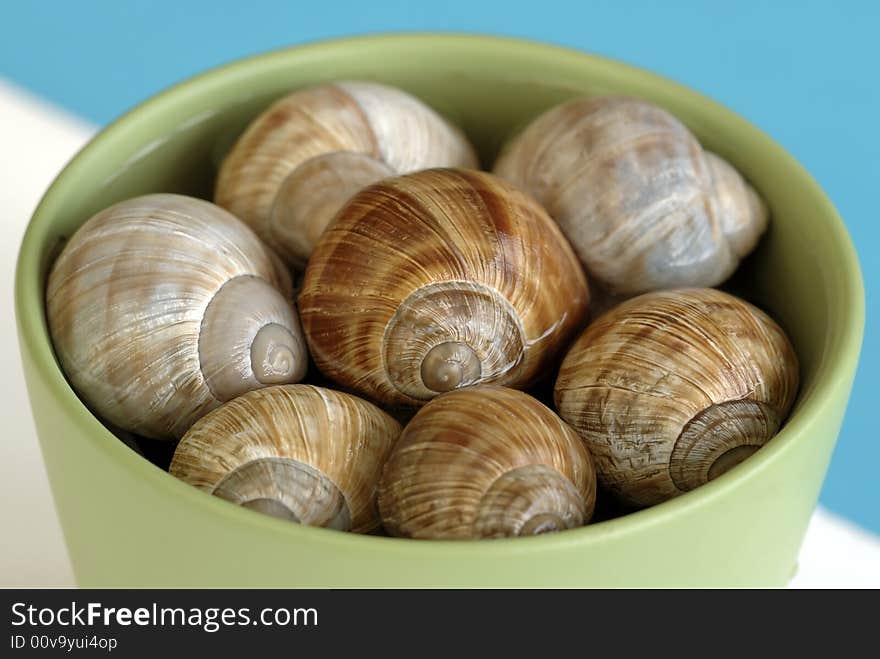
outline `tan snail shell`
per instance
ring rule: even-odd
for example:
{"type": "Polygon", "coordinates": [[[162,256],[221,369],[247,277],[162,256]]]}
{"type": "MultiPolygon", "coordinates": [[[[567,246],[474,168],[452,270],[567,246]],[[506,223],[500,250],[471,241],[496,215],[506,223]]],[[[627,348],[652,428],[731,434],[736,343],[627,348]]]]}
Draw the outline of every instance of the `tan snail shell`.
{"type": "Polygon", "coordinates": [[[120,428],[153,438],[178,438],[199,417],[236,395],[266,385],[296,381],[304,376],[308,356],[295,310],[292,306],[290,280],[280,263],[249,228],[226,211],[206,201],[173,194],[152,194],[121,202],[93,216],[69,240],[50,272],[46,294],[48,322],[58,360],[74,388],[95,412],[120,428]]]}
{"type": "Polygon", "coordinates": [[[591,324],[571,348],[562,365],[555,388],[555,402],[560,413],[586,441],[595,461],[600,482],[625,502],[648,506],[676,496],[721,475],[764,445],[776,433],[790,410],[798,385],[798,361],[784,331],[761,310],[729,294],[711,289],[683,289],[648,293],[620,304],[591,324]]]}
{"type": "Polygon", "coordinates": [[[601,97],[576,99],[552,108],[537,118],[504,148],[493,171],[534,195],[560,225],[589,273],[603,282],[614,294],[631,295],[650,290],[688,286],[714,286],[724,281],[754,247],[766,227],[768,212],[762,200],[731,165],[716,155],[705,151],[684,125],[664,110],[634,98],[601,97]]]}
{"type": "Polygon", "coordinates": [[[407,425],[385,466],[379,486],[379,508],[385,528],[391,535],[435,539],[469,539],[533,535],[580,526],[590,520],[595,506],[596,478],[590,454],[576,434],[552,411],[524,392],[491,385],[480,385],[441,395],[422,407],[407,425]]]}
{"type": "Polygon", "coordinates": [[[214,200],[250,225],[292,265],[302,268],[320,234],[341,206],[361,188],[386,177],[432,167],[477,167],[477,157],[462,132],[418,99],[396,88],[369,82],[345,81],[315,86],[295,92],[274,103],[251,123],[221,165],[214,200]]]}
{"type": "Polygon", "coordinates": [[[380,525],[376,504],[376,489],[381,469],[401,430],[397,422],[375,406],[354,396],[310,385],[280,385],[250,392],[224,404],[195,423],[178,445],[169,470],[177,478],[231,502],[293,522],[359,532],[367,532],[380,525]]]}
{"type": "Polygon", "coordinates": [[[384,404],[418,406],[439,393],[481,382],[523,387],[538,375],[584,320],[589,296],[586,281],[575,255],[552,220],[534,200],[491,174],[468,170],[435,169],[385,180],[360,192],[342,209],[314,251],[306,269],[298,304],[309,348],[318,368],[327,376],[384,404]]]}

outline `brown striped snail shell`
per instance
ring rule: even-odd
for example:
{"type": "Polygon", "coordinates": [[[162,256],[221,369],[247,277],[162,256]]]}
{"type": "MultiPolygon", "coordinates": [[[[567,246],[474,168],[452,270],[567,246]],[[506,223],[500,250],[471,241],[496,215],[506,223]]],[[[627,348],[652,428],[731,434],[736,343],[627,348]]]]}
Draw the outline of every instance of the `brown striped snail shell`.
{"type": "Polygon", "coordinates": [[[555,224],[535,201],[491,174],[468,170],[434,169],[385,180],[360,192],[342,209],[314,251],[306,269],[298,303],[306,338],[317,367],[328,377],[386,405],[418,406],[439,393],[481,382],[523,387],[540,374],[584,320],[590,293],[576,257],[555,224]]]}
{"type": "Polygon", "coordinates": [[[418,99],[401,90],[372,82],[342,81],[302,89],[277,101],[251,123],[221,165],[214,201],[245,221],[293,266],[302,268],[319,236],[341,206],[358,190],[385,177],[432,167],[477,167],[477,157],[463,133],[418,99]]]}
{"type": "Polygon", "coordinates": [[[297,381],[305,375],[307,354],[298,319],[292,303],[289,274],[249,228],[226,211],[206,201],[173,194],[152,194],[120,202],[91,217],[69,240],[50,272],[46,294],[48,323],[58,360],[75,390],[96,413],[120,428],[153,438],[179,438],[198,417],[245,391],[273,384],[297,381]]]}
{"type": "Polygon", "coordinates": [[[380,525],[376,504],[376,490],[381,469],[401,430],[399,423],[371,403],[347,394],[309,385],[281,385],[249,392],[223,405],[195,423],[179,443],[169,470],[177,478],[233,503],[287,520],[304,524],[367,533],[380,525]]]}
{"type": "Polygon", "coordinates": [[[590,520],[595,506],[596,476],[590,454],[576,434],[550,409],[521,391],[490,385],[480,385],[441,395],[422,407],[405,428],[383,470],[379,488],[379,507],[385,529],[394,536],[439,539],[471,539],[536,535],[580,526],[590,520]]]}
{"type": "Polygon", "coordinates": [[[782,329],[762,311],[741,299],[714,289],[684,289],[653,292],[628,300],[603,315],[586,329],[565,357],[555,387],[555,403],[561,415],[587,443],[595,461],[600,482],[625,502],[649,506],[679,495],[716,478],[759,449],[775,435],[790,410],[798,387],[798,362],[793,349],[782,329]]]}
{"type": "Polygon", "coordinates": [[[767,225],[768,210],[753,188],[722,158],[703,150],[689,130],[668,112],[641,100],[615,97],[579,98],[551,108],[528,125],[524,131],[508,143],[496,163],[493,171],[534,195],[560,225],[589,273],[608,285],[612,293],[629,296],[650,290],[688,286],[714,286],[724,281],[754,247],[767,225]]]}

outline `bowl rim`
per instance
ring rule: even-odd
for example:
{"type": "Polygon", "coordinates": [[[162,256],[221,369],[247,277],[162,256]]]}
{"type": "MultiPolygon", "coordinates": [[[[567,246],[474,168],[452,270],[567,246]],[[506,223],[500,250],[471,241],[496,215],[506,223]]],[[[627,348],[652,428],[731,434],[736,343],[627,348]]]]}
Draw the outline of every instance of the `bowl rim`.
{"type": "Polygon", "coordinates": [[[99,131],[64,167],[45,192],[30,221],[20,247],[15,275],[15,310],[21,350],[27,353],[33,366],[31,377],[39,377],[67,420],[78,427],[92,447],[120,469],[191,508],[221,518],[224,522],[298,542],[405,553],[421,552],[423,556],[464,558],[514,552],[550,551],[575,544],[581,546],[606,541],[609,537],[635,533],[711,503],[784,458],[812,424],[828,411],[835,394],[851,385],[861,346],[865,317],[864,289],[857,255],[842,219],[822,189],[792,156],[761,130],[707,96],[667,78],[601,55],[527,39],[464,33],[406,32],[373,34],[311,42],[241,58],[188,78],[145,100],[99,131]],[[832,249],[839,257],[833,311],[843,320],[832,327],[816,373],[816,386],[807,392],[776,437],[745,462],[707,484],[661,504],[565,532],[526,538],[497,539],[490,543],[459,540],[416,542],[409,539],[355,534],[292,524],[234,506],[178,480],[126,447],[81,402],[68,383],[55,358],[45,319],[41,256],[51,218],[48,208],[64,196],[72,171],[148,117],[205,92],[214,85],[225,86],[276,59],[291,65],[299,58],[363,48],[422,49],[468,48],[476,56],[509,57],[512,52],[583,70],[601,70],[657,90],[656,94],[672,94],[686,98],[686,105],[700,105],[700,113],[716,115],[726,125],[747,133],[785,167],[791,184],[810,194],[833,235],[832,249]]]}

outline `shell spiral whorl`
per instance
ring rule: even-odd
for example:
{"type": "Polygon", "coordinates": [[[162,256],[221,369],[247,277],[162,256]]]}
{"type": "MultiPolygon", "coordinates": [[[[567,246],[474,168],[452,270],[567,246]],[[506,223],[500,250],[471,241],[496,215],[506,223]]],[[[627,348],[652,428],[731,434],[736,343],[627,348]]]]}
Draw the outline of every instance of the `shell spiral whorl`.
{"type": "Polygon", "coordinates": [[[269,385],[296,382],[304,377],[307,365],[306,349],[298,319],[291,303],[278,291],[268,286],[265,280],[253,275],[240,275],[225,282],[210,300],[203,315],[198,342],[199,359],[206,383],[216,399],[222,402],[248,391],[269,385]]]}
{"type": "Polygon", "coordinates": [[[500,381],[511,373],[514,377],[527,342],[515,308],[498,291],[478,283],[463,281],[443,281],[420,287],[403,300],[386,326],[382,345],[383,368],[393,385],[401,393],[416,399],[428,399],[440,393],[479,382],[500,381]]]}
{"type": "Polygon", "coordinates": [[[298,303],[306,337],[318,368],[333,379],[385,404],[418,406],[439,393],[459,387],[488,382],[522,387],[536,376],[585,318],[589,295],[581,267],[558,228],[535,201],[494,176],[476,171],[437,169],[385,180],[358,193],[343,209],[316,248],[307,267],[298,303]]]}
{"type": "Polygon", "coordinates": [[[538,535],[578,527],[590,520],[594,504],[590,500],[590,493],[585,497],[568,478],[552,467],[542,464],[534,464],[509,470],[497,478],[482,497],[473,524],[473,532],[476,537],[484,538],[538,535]]]}

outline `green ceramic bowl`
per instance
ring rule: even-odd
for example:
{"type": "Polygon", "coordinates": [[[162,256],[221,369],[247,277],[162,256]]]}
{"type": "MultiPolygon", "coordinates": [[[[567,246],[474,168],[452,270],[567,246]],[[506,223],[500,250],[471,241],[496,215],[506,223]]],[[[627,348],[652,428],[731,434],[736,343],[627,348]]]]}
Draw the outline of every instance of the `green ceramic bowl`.
{"type": "Polygon", "coordinates": [[[240,61],[195,78],[149,100],[101,132],[59,175],[33,216],[20,251],[16,285],[17,322],[28,389],[42,449],[77,580],[81,586],[637,586],[784,585],[795,571],[797,554],[832,453],[855,372],[863,332],[864,296],[857,258],[842,221],[816,183],[782,148],[742,118],[691,90],[645,72],[605,59],[535,43],[488,37],[420,34],[360,38],[305,46],[240,61]],[[127,448],[94,418],[69,387],[53,355],[44,315],[45,276],[60,242],[95,212],[124,198],[155,191],[174,191],[209,197],[218,157],[248,121],[273,99],[296,87],[338,78],[366,78],[397,85],[421,97],[465,129],[489,165],[502,141],[537,112],[574,95],[620,93],[642,97],[666,107],[692,128],[706,146],[732,161],[760,190],[773,212],[772,229],[738,275],[737,287],[772,313],[789,332],[801,360],[802,386],[795,409],[781,433],[757,454],[715,481],[663,505],[576,530],[530,538],[476,542],[431,542],[356,535],[294,525],[239,508],[175,480],[127,448]]]}

